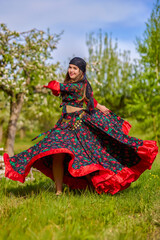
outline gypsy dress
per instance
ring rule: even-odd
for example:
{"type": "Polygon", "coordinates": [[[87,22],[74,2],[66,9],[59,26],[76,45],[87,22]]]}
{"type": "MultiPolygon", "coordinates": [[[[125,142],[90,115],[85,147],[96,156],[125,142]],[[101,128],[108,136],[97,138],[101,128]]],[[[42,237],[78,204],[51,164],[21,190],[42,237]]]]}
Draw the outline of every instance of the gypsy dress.
{"type": "Polygon", "coordinates": [[[90,174],[91,180],[94,187],[99,194],[104,192],[114,194],[130,186],[131,183],[139,178],[139,177],[146,169],[150,169],[153,162],[158,152],[158,148],[155,141],[148,140],[144,141],[134,137],[128,136],[131,125],[111,111],[106,115],[96,108],[97,103],[94,99],[94,111],[90,112],[84,109],[71,113],[66,113],[66,105],[83,108],[83,101],[80,101],[83,84],[82,82],[64,84],[53,81],[55,86],[49,87],[57,97],[60,93],[62,97],[62,115],[54,127],[45,133],[46,135],[43,139],[28,149],[10,158],[7,153],[4,154],[5,168],[5,176],[13,180],[23,182],[30,171],[31,166],[36,168],[50,178],[54,180],[52,169],[52,154],[65,153],[64,166],[64,177],[63,182],[73,189],[85,189],[89,184],[85,176],[90,174]],[[56,86],[59,86],[58,91],[56,86]]]}

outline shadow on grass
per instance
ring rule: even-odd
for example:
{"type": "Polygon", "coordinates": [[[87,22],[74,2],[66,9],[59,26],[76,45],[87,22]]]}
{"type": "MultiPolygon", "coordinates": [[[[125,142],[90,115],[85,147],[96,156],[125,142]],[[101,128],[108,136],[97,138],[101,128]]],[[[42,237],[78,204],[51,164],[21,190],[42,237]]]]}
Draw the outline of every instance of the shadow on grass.
{"type": "MultiPolygon", "coordinates": [[[[30,198],[32,196],[37,196],[44,193],[53,193],[53,196],[55,196],[55,188],[54,183],[50,184],[49,184],[44,181],[40,181],[42,182],[29,184],[25,186],[10,187],[6,187],[4,190],[4,192],[5,196],[9,197],[14,195],[16,197],[30,198]]],[[[65,196],[71,196],[69,195],[76,196],[76,195],[79,196],[86,194],[96,194],[98,195],[96,191],[94,190],[89,190],[88,188],[84,190],[76,189],[69,189],[68,185],[63,187],[63,192],[65,196]]]]}
{"type": "MultiPolygon", "coordinates": [[[[50,181],[42,180],[38,182],[35,181],[31,183],[27,183],[26,185],[21,185],[14,187],[9,186],[4,188],[4,194],[8,197],[13,196],[18,197],[29,198],[35,196],[37,196],[42,193],[53,193],[54,196],[55,194],[55,187],[54,182],[50,181]]],[[[140,190],[141,186],[140,182],[138,185],[130,187],[113,195],[109,193],[105,194],[107,193],[98,194],[95,189],[90,189],[88,188],[83,190],[77,189],[70,189],[68,186],[64,185],[63,190],[64,194],[67,196],[71,195],[76,196],[87,195],[94,194],[98,195],[119,196],[128,194],[131,192],[137,192],[137,190],[140,190]]]]}
{"type": "Polygon", "coordinates": [[[118,196],[119,195],[126,194],[124,195],[135,192],[136,193],[141,190],[142,186],[142,185],[140,182],[138,185],[132,186],[132,185],[126,189],[123,190],[115,194],[118,196]]]}
{"type": "Polygon", "coordinates": [[[53,183],[43,180],[43,181],[28,183],[24,185],[20,185],[16,187],[11,187],[9,186],[4,189],[4,191],[5,195],[9,197],[11,195],[13,195],[17,197],[21,197],[28,198],[34,195],[36,196],[40,194],[40,193],[49,192],[55,192],[54,183],[53,183]]]}

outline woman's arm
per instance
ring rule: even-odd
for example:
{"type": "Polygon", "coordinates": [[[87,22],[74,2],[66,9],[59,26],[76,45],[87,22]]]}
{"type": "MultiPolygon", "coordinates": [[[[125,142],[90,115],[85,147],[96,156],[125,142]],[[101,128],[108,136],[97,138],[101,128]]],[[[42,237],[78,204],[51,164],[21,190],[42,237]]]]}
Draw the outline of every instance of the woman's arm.
{"type": "Polygon", "coordinates": [[[54,80],[52,81],[51,81],[47,84],[49,85],[45,85],[42,87],[48,88],[52,90],[53,95],[58,96],[59,96],[60,92],[60,83],[54,80]]]}
{"type": "MultiPolygon", "coordinates": [[[[100,110],[101,111],[106,115],[111,111],[103,105],[99,104],[96,99],[93,98],[94,104],[94,108],[96,108],[100,110]]],[[[87,101],[84,102],[87,104],[87,101]]]]}
{"type": "MultiPolygon", "coordinates": [[[[48,88],[52,90],[53,95],[58,96],[59,96],[60,92],[74,92],[79,91],[79,90],[81,87],[80,83],[76,83],[72,84],[74,83],[63,84],[58,82],[54,80],[48,83],[48,85],[44,85],[43,87],[48,88]]],[[[108,114],[108,113],[110,110],[103,105],[99,104],[96,100],[95,98],[94,100],[94,107],[98,109],[104,113],[104,114],[108,114]]]]}
{"type": "Polygon", "coordinates": [[[60,92],[74,92],[78,91],[77,92],[81,89],[82,85],[82,83],[60,83],[54,80],[52,81],[51,81],[47,84],[49,85],[44,85],[43,87],[51,89],[53,94],[56,96],[59,96],[60,92]]]}

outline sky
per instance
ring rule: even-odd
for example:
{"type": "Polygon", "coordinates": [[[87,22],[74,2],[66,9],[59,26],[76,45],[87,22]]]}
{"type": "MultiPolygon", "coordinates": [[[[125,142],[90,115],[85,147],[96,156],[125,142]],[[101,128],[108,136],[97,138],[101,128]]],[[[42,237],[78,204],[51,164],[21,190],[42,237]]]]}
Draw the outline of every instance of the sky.
{"type": "Polygon", "coordinates": [[[146,26],[145,24],[150,16],[151,12],[156,1],[154,0],[0,0],[0,23],[5,23],[9,29],[19,31],[26,31],[34,28],[46,31],[49,27],[51,34],[60,34],[63,30],[63,33],[56,49],[53,54],[53,64],[58,61],[62,64],[68,62],[68,60],[74,56],[78,56],[87,59],[88,55],[88,50],[86,44],[86,35],[90,33],[97,33],[101,29],[103,33],[112,34],[112,40],[118,39],[118,47],[122,50],[130,50],[132,59],[138,58],[138,53],[136,52],[135,41],[136,37],[142,37],[146,26]]]}

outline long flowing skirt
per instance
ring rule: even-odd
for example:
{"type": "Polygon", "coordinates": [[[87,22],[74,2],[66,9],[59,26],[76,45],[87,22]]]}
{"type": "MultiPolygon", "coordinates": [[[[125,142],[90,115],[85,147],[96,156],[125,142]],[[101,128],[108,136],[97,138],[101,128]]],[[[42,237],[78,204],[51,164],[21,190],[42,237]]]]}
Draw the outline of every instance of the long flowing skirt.
{"type": "Polygon", "coordinates": [[[9,158],[8,154],[4,153],[5,167],[5,176],[13,180],[24,182],[26,177],[30,171],[30,168],[33,167],[39,170],[47,176],[54,180],[52,170],[52,164],[53,154],[66,153],[64,163],[64,183],[73,189],[83,189],[87,187],[88,183],[85,176],[90,174],[92,183],[98,193],[107,192],[114,194],[126,188],[142,174],[146,169],[150,169],[153,162],[158,152],[158,148],[155,141],[148,140],[144,141],[127,135],[131,127],[129,123],[110,111],[106,116],[101,111],[97,110],[92,114],[88,114],[86,111],[81,111],[73,113],[64,114],[59,120],[53,129],[51,129],[43,139],[30,148],[14,156],[9,158]]]}

